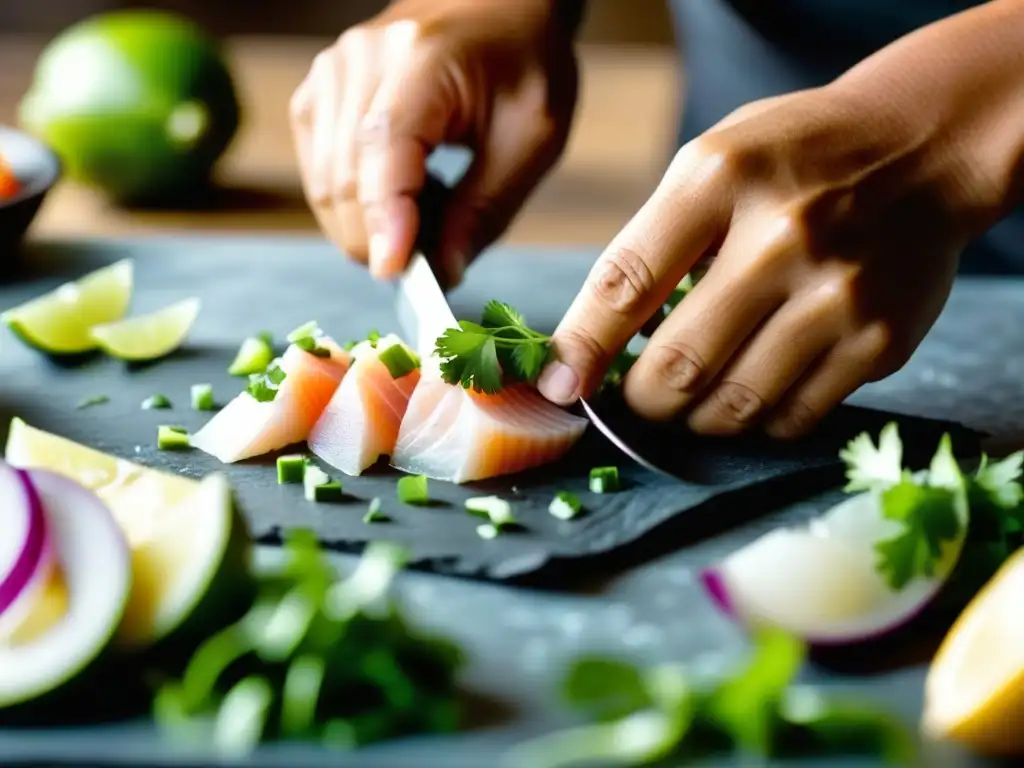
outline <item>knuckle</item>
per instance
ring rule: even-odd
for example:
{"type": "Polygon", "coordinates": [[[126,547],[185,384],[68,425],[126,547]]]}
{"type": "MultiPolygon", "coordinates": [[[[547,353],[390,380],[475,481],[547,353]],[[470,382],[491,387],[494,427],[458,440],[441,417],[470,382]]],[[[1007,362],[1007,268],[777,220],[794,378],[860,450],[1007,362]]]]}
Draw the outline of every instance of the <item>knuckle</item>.
{"type": "Polygon", "coordinates": [[[358,200],[358,182],[351,173],[345,173],[336,177],[332,194],[332,198],[335,203],[349,203],[358,200]]]}
{"type": "Polygon", "coordinates": [[[890,323],[881,320],[870,323],[861,330],[858,342],[861,354],[872,372],[874,378],[883,378],[901,369],[911,357],[913,350],[909,340],[900,335],[890,323]]]}
{"type": "Polygon", "coordinates": [[[303,125],[308,122],[312,109],[312,100],[309,95],[307,82],[304,81],[293,93],[289,102],[289,113],[290,119],[293,125],[303,125]]]}
{"type": "Polygon", "coordinates": [[[675,342],[652,345],[648,353],[652,371],[668,388],[684,393],[698,389],[707,367],[700,355],[686,345],[675,342]]]}
{"type": "Polygon", "coordinates": [[[586,368],[603,367],[611,362],[613,355],[604,345],[589,332],[575,328],[566,328],[558,331],[555,344],[560,359],[566,360],[586,368]]]}
{"type": "Polygon", "coordinates": [[[347,28],[337,39],[336,46],[338,52],[345,56],[351,56],[362,52],[366,50],[369,36],[369,31],[360,25],[347,28]]]}
{"type": "Polygon", "coordinates": [[[764,400],[751,388],[741,383],[733,381],[723,381],[714,391],[708,399],[708,405],[720,416],[729,422],[744,425],[752,421],[764,408],[764,400]]]}
{"type": "Polygon", "coordinates": [[[691,142],[681,150],[677,157],[682,155],[684,163],[695,171],[699,177],[712,181],[717,181],[730,185],[740,179],[763,178],[767,171],[767,155],[757,146],[737,139],[727,130],[709,132],[691,142]]]}
{"type": "Polygon", "coordinates": [[[597,263],[591,281],[591,289],[594,296],[602,306],[618,314],[630,315],[639,309],[654,286],[653,274],[640,254],[630,248],[619,248],[610,251],[597,263]]]}
{"type": "Polygon", "coordinates": [[[821,418],[820,414],[801,398],[793,398],[769,424],[766,430],[770,436],[778,439],[789,440],[799,438],[811,431],[821,418]]]}

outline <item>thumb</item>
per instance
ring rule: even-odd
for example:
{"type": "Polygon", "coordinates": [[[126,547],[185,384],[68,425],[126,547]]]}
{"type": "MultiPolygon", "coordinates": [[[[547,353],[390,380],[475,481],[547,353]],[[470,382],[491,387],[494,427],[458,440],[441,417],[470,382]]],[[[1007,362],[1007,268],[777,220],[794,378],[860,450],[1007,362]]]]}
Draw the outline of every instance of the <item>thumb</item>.
{"type": "Polygon", "coordinates": [[[452,286],[458,284],[466,267],[486,247],[503,234],[537,184],[554,164],[564,145],[564,138],[549,124],[525,128],[511,120],[502,124],[499,119],[485,144],[479,146],[467,172],[452,191],[446,211],[439,247],[438,266],[452,286]]]}

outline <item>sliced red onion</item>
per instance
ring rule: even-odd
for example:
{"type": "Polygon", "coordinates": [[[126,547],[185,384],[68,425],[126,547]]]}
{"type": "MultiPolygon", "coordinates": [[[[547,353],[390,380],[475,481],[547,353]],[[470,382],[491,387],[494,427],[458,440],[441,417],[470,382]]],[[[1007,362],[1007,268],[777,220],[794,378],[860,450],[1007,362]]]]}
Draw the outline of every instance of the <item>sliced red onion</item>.
{"type": "Polygon", "coordinates": [[[8,612],[21,604],[24,593],[32,586],[45,578],[53,561],[48,525],[40,498],[27,473],[0,460],[0,529],[5,532],[0,544],[3,548],[0,552],[0,619],[6,618],[8,612]]]}
{"type": "MultiPolygon", "coordinates": [[[[769,624],[785,630],[817,646],[851,645],[889,634],[910,622],[933,601],[956,566],[964,536],[947,545],[933,578],[917,578],[898,591],[891,589],[877,570],[875,544],[895,534],[894,523],[883,516],[878,496],[867,492],[847,499],[804,526],[774,529],[705,569],[700,576],[701,585],[717,609],[737,622],[750,626],[769,624]]],[[[966,524],[967,509],[960,510],[966,524]]]]}

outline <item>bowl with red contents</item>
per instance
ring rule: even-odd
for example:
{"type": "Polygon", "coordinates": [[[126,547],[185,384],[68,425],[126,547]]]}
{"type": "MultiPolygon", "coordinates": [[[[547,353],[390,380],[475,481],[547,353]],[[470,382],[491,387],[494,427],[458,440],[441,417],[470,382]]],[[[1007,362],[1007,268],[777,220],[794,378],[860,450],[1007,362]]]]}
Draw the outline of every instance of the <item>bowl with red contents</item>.
{"type": "Polygon", "coordinates": [[[61,175],[61,166],[56,154],[43,143],[23,132],[0,124],[0,260],[6,262],[8,252],[20,241],[35,217],[44,199],[61,175]]]}

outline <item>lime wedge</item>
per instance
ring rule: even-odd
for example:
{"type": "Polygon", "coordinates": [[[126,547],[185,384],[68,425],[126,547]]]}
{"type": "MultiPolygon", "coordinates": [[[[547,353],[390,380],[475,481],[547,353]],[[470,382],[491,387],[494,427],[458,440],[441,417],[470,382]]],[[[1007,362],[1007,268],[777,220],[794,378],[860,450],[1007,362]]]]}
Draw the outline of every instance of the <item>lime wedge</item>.
{"type": "Polygon", "coordinates": [[[131,361],[146,361],[163,357],[174,351],[184,342],[201,308],[200,299],[192,297],[148,314],[123,319],[93,327],[91,331],[93,339],[108,354],[119,359],[131,361]]]}
{"type": "Polygon", "coordinates": [[[133,262],[129,258],[89,273],[78,280],[64,284],[50,292],[0,314],[0,320],[10,328],[20,340],[32,347],[49,354],[60,355],[78,354],[95,349],[98,345],[89,332],[93,326],[121,320],[127,311],[131,299],[133,286],[133,262]]]}
{"type": "Polygon", "coordinates": [[[247,527],[234,505],[231,490],[223,475],[213,474],[199,481],[154,470],[101,452],[31,426],[16,417],[11,421],[5,457],[11,465],[22,468],[45,469],[69,478],[92,491],[107,505],[130,545],[133,581],[129,603],[117,635],[120,647],[141,649],[173,635],[178,639],[202,637],[221,626],[246,605],[250,585],[248,563],[251,546],[247,527]]]}

